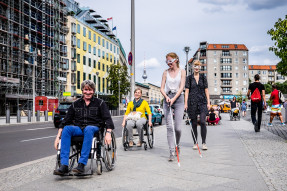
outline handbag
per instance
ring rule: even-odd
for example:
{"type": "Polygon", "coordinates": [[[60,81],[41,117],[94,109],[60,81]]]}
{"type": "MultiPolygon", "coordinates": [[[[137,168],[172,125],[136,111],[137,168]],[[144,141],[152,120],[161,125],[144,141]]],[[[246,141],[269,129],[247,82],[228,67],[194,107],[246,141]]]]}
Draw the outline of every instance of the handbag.
{"type": "Polygon", "coordinates": [[[132,120],[136,121],[140,119],[142,114],[143,113],[139,112],[133,111],[135,112],[130,112],[127,116],[126,120],[132,120]]]}

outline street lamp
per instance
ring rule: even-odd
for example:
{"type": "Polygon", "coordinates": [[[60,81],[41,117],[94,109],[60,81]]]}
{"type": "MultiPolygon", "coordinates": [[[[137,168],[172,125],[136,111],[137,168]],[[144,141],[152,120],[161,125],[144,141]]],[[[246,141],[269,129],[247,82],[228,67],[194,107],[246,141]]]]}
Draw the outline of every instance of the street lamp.
{"type": "Polygon", "coordinates": [[[98,78],[99,72],[96,72],[96,83],[97,95],[97,99],[98,97],[98,78]]]}
{"type": "Polygon", "coordinates": [[[118,110],[120,116],[120,102],[121,104],[120,99],[120,80],[118,81],[119,91],[119,103],[118,110]]]}
{"type": "Polygon", "coordinates": [[[189,69],[188,58],[188,54],[190,50],[190,47],[186,46],[185,48],[184,46],[184,50],[186,53],[186,71],[187,69],[186,73],[187,71],[187,77],[189,73],[189,69]]]}
{"type": "Polygon", "coordinates": [[[36,97],[35,88],[35,69],[36,61],[35,63],[36,55],[36,51],[33,51],[32,55],[33,59],[33,63],[32,78],[32,85],[33,97],[32,95],[33,99],[33,104],[32,109],[33,107],[32,120],[34,122],[36,122],[35,115],[35,95],[36,97]]]}

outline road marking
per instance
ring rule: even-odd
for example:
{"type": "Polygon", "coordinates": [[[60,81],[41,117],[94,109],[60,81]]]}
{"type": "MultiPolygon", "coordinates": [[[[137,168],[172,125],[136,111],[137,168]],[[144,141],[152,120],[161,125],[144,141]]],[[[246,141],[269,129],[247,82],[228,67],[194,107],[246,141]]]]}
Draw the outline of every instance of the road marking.
{"type": "Polygon", "coordinates": [[[39,128],[29,129],[25,129],[29,131],[37,130],[46,129],[51,129],[56,127],[45,127],[43,128],[39,128]]]}
{"type": "Polygon", "coordinates": [[[19,141],[22,142],[26,142],[35,140],[39,140],[48,138],[57,137],[54,135],[52,136],[44,137],[32,139],[25,140],[19,141]]]}

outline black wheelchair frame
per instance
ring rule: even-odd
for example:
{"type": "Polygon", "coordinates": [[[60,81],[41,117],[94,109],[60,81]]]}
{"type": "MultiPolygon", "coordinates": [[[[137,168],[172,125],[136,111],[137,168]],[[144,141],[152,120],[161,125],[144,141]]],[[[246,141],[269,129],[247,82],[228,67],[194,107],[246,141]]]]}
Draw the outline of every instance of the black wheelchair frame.
{"type": "MultiPolygon", "coordinates": [[[[154,129],[152,125],[152,127],[148,125],[148,120],[142,129],[142,137],[140,137],[141,142],[144,146],[144,149],[147,150],[147,143],[152,150],[154,143],[154,129]],[[147,138],[147,142],[145,141],[144,140],[143,136],[146,136],[147,138]]],[[[122,143],[125,151],[132,147],[129,146],[128,134],[128,130],[126,126],[127,125],[127,121],[125,124],[125,126],[122,131],[122,143]]],[[[133,134],[133,136],[139,136],[139,134],[133,134]]],[[[136,125],[133,129],[137,129],[136,125]]]]}
{"type": "MultiPolygon", "coordinates": [[[[93,175],[94,171],[93,164],[94,160],[96,160],[97,169],[96,170],[97,174],[100,175],[102,174],[102,162],[104,163],[107,170],[108,171],[110,171],[114,169],[116,160],[116,141],[114,133],[112,131],[111,134],[112,139],[110,145],[106,145],[104,142],[104,137],[106,133],[106,129],[102,128],[98,131],[100,132],[95,133],[94,137],[92,141],[92,145],[89,157],[90,161],[90,167],[88,171],[88,172],[83,173],[79,174],[75,174],[71,173],[75,163],[76,162],[78,163],[81,154],[81,150],[84,137],[82,136],[76,136],[72,137],[71,142],[69,161],[69,163],[68,167],[69,171],[68,173],[63,175],[64,176],[82,176],[93,175]]],[[[60,142],[57,150],[56,165],[55,169],[58,169],[60,166],[60,156],[61,144],[60,142]]]]}

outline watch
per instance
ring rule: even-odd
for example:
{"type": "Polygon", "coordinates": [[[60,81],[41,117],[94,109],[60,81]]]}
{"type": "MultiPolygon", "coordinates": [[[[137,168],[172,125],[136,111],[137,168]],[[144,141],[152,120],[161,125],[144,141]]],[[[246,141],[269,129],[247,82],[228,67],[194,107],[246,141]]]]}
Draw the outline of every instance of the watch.
{"type": "Polygon", "coordinates": [[[106,131],[106,133],[110,133],[111,135],[111,131],[106,131]]]}

